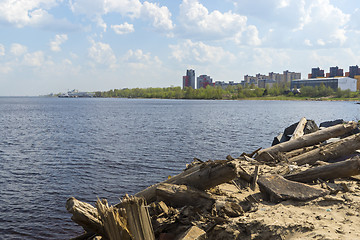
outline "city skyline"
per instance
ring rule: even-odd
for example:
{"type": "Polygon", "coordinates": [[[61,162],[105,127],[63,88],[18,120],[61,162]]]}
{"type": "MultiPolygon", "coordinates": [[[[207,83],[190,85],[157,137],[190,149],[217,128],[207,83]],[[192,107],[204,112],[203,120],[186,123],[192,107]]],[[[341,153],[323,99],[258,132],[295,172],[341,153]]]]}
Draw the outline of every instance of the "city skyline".
{"type": "Polygon", "coordinates": [[[0,0],[0,27],[2,34],[0,41],[0,96],[32,96],[63,92],[69,89],[80,89],[84,91],[105,91],[110,89],[182,86],[179,77],[184,76],[184,69],[195,69],[199,73],[208,75],[215,79],[240,82],[244,75],[254,75],[258,73],[281,72],[286,69],[300,73],[304,79],[314,66],[327,71],[330,66],[338,66],[346,71],[346,67],[360,63],[360,44],[357,40],[360,34],[360,12],[355,0],[305,0],[301,1],[289,0],[228,0],[224,1],[184,0],[175,1],[103,0],[86,1],[82,0],[27,0],[25,4],[21,1],[0,0]]]}

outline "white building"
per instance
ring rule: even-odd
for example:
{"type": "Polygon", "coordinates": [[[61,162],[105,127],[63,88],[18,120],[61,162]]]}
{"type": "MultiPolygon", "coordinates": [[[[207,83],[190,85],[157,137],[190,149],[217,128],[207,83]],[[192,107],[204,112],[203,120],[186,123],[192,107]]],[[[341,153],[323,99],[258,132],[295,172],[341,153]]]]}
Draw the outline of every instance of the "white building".
{"type": "Polygon", "coordinates": [[[313,78],[309,79],[293,80],[291,82],[291,89],[295,88],[301,88],[301,86],[309,86],[313,87],[322,85],[323,83],[326,87],[330,87],[335,90],[339,88],[342,90],[349,90],[354,92],[357,91],[357,79],[352,78],[348,77],[335,77],[333,78],[313,78]]]}

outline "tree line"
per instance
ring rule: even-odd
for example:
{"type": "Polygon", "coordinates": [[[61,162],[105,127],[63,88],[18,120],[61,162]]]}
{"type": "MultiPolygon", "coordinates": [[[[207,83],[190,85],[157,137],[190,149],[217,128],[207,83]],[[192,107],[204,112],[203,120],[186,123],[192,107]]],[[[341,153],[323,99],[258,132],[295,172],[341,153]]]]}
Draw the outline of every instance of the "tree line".
{"type": "Polygon", "coordinates": [[[339,89],[335,90],[322,84],[315,87],[301,86],[299,92],[296,88],[291,90],[289,84],[274,84],[270,89],[269,87],[263,88],[258,88],[252,84],[250,85],[246,84],[244,87],[239,85],[235,86],[227,86],[227,88],[207,86],[206,88],[194,89],[190,87],[185,87],[183,90],[181,87],[151,88],[116,89],[100,92],[101,91],[95,92],[95,97],[116,98],[149,98],[172,99],[242,99],[268,97],[277,97],[281,96],[290,97],[319,98],[323,97],[340,98],[359,98],[360,96],[359,92],[352,92],[349,90],[343,90],[339,89]]]}

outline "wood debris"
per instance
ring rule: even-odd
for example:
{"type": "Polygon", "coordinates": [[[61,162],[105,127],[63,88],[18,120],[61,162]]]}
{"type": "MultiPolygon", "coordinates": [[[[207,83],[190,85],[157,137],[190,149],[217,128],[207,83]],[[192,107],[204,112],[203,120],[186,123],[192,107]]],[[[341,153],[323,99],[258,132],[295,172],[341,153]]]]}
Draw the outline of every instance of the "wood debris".
{"type": "MultiPolygon", "coordinates": [[[[163,239],[174,240],[197,239],[282,239],[299,236],[314,239],[328,239],[330,234],[346,235],[342,227],[326,233],[320,232],[313,236],[310,232],[316,232],[323,225],[315,223],[326,218],[325,214],[314,215],[313,223],[302,219],[297,214],[302,211],[292,210],[299,207],[308,208],[310,213],[322,209],[330,215],[334,205],[346,210],[346,216],[359,221],[360,215],[353,213],[360,209],[360,189],[358,182],[360,171],[360,155],[357,151],[360,147],[360,135],[357,122],[331,121],[320,124],[320,129],[314,121],[304,118],[285,129],[281,137],[276,137],[271,148],[259,148],[249,154],[243,153],[237,158],[227,155],[226,160],[204,161],[194,158],[194,162],[188,165],[183,172],[139,192],[132,197],[125,196],[119,204],[108,206],[107,202],[98,200],[95,207],[70,197],[66,204],[67,211],[72,214],[72,220],[84,228],[85,234],[75,239],[163,239]],[[285,200],[286,204],[278,204],[285,200]]],[[[350,234],[349,239],[357,237],[350,234]]]]}

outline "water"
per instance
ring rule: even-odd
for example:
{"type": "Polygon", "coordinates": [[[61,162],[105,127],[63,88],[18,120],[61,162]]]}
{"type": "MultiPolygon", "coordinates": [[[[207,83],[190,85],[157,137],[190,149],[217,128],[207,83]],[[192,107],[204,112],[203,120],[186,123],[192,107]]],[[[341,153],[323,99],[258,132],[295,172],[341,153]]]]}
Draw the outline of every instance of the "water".
{"type": "Polygon", "coordinates": [[[73,196],[83,201],[94,203],[98,197],[108,199],[111,204],[117,203],[119,198],[126,193],[133,194],[152,184],[166,179],[168,175],[178,174],[194,157],[204,160],[213,159],[224,159],[229,154],[237,158],[242,152],[251,152],[259,147],[269,147],[274,136],[281,132],[283,128],[298,120],[304,116],[317,122],[342,118],[346,120],[360,120],[360,105],[350,102],[272,101],[224,101],[112,99],[69,99],[47,98],[0,98],[0,239],[67,239],[82,234],[82,229],[70,220],[71,215],[66,212],[65,204],[68,197],[73,196]]]}

